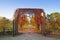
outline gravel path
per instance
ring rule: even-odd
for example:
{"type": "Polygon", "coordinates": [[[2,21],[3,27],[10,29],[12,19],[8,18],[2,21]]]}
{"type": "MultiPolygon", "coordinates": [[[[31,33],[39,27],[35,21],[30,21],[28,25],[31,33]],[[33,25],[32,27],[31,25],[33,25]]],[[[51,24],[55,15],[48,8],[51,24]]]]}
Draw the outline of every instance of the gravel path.
{"type": "Polygon", "coordinates": [[[55,38],[49,37],[45,37],[39,34],[33,33],[26,33],[18,36],[12,37],[0,37],[0,40],[60,40],[59,38],[55,38]]]}

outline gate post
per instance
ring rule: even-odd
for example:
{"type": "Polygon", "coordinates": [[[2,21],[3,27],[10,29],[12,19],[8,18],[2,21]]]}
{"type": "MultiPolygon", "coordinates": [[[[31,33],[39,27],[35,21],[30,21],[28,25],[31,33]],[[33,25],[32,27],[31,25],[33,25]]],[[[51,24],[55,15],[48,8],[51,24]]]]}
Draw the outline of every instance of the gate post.
{"type": "Polygon", "coordinates": [[[15,13],[16,18],[15,16],[15,19],[13,19],[13,36],[14,36],[18,34],[18,14],[16,15],[15,13]]]}
{"type": "Polygon", "coordinates": [[[17,35],[18,33],[18,23],[16,19],[14,20],[13,21],[13,36],[17,35]]]}

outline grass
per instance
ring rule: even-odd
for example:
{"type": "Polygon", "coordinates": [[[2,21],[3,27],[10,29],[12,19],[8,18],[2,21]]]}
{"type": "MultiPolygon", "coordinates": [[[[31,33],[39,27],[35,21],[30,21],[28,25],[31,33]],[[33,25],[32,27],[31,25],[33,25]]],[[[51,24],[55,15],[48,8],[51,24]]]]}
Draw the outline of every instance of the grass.
{"type": "Polygon", "coordinates": [[[0,37],[12,37],[14,35],[10,35],[6,34],[7,35],[0,35],[0,37]]]}

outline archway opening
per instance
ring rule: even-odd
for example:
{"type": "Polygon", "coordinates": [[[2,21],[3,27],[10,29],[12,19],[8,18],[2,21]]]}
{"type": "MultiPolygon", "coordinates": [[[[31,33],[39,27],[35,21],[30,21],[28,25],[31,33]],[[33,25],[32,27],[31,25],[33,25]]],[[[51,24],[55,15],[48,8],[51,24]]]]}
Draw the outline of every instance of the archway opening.
{"type": "Polygon", "coordinates": [[[26,11],[25,13],[24,11],[22,15],[19,15],[23,17],[22,18],[20,17],[19,16],[21,23],[19,22],[18,32],[24,32],[22,33],[31,32],[38,32],[37,26],[35,20],[35,13],[31,11],[26,11]]]}

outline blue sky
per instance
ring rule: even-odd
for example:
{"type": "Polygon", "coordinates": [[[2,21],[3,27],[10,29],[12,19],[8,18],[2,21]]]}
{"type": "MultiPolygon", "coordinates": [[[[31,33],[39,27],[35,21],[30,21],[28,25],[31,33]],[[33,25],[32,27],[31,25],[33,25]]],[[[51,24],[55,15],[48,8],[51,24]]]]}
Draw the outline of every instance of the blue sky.
{"type": "Polygon", "coordinates": [[[0,0],[0,16],[10,18],[8,19],[12,18],[14,13],[17,8],[40,8],[44,9],[45,13],[48,14],[49,14],[53,12],[60,12],[60,0],[0,0]]]}

